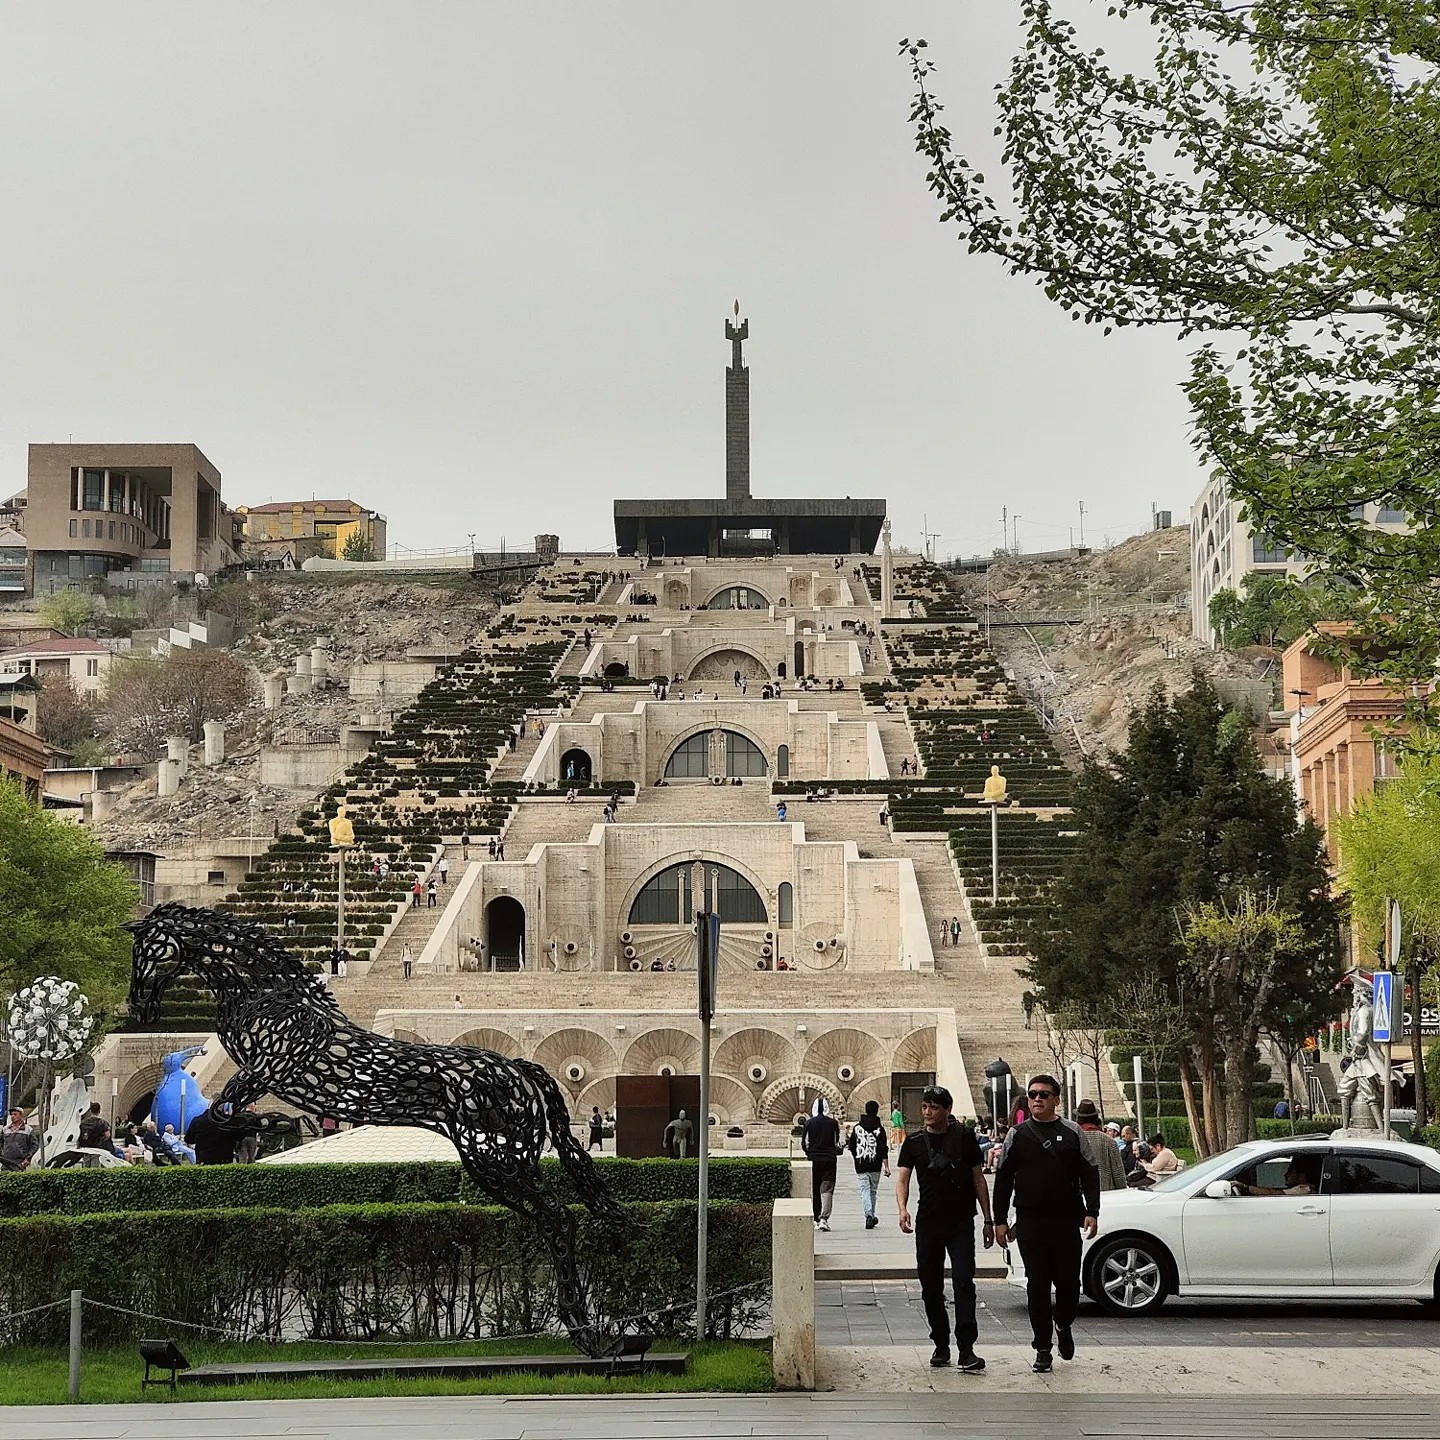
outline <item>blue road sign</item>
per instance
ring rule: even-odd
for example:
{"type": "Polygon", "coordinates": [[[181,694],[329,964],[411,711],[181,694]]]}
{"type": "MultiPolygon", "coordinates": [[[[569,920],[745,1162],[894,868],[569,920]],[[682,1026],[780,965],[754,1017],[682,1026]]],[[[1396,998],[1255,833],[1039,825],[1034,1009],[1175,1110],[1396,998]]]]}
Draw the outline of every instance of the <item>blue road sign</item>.
{"type": "Polygon", "coordinates": [[[1372,998],[1373,1020],[1373,1038],[1378,1044],[1391,1042],[1394,1011],[1393,1001],[1394,972],[1377,970],[1373,974],[1372,998]]]}

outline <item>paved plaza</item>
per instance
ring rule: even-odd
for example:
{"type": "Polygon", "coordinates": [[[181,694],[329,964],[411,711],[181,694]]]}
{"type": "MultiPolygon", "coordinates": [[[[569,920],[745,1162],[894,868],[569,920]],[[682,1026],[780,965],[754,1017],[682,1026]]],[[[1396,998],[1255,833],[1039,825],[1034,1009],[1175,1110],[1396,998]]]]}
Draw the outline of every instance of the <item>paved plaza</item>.
{"type": "Polygon", "coordinates": [[[1114,1374],[1107,1395],[880,1395],[516,1398],[260,1402],[27,1409],[0,1412],[0,1440],[193,1440],[388,1440],[734,1440],[784,1436],[784,1440],[873,1440],[894,1435],[906,1440],[1095,1440],[1099,1437],[1148,1437],[1152,1440],[1359,1440],[1433,1440],[1440,1431],[1440,1401],[1382,1396],[1374,1399],[1235,1394],[1174,1400],[1151,1395],[1114,1374]]]}

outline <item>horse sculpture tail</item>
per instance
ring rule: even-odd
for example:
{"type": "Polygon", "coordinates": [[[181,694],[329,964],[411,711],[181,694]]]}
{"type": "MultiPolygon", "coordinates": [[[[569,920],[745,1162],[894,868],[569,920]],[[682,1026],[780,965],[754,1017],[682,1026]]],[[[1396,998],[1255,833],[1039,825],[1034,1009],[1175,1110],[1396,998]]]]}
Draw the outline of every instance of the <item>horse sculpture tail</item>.
{"type": "Polygon", "coordinates": [[[582,1202],[592,1215],[609,1223],[622,1234],[630,1230],[630,1217],[604,1186],[588,1152],[576,1138],[571,1128],[569,1110],[559,1085],[549,1073],[540,1069],[537,1079],[543,1091],[550,1139],[562,1166],[570,1178],[582,1202]]]}

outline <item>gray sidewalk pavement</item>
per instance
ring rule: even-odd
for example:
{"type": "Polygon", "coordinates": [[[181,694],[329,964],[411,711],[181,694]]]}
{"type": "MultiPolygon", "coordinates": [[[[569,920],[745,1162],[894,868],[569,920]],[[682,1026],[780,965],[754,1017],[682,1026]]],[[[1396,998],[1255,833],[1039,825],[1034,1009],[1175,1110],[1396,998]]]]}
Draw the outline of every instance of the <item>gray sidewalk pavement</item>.
{"type": "Polygon", "coordinates": [[[579,1397],[569,1398],[444,1398],[242,1402],[112,1407],[29,1407],[0,1411],[0,1440],[237,1440],[639,1440],[737,1440],[741,1437],[774,1437],[778,1440],[872,1440],[887,1435],[909,1440],[1093,1440],[1097,1437],[1134,1437],[1145,1440],[1359,1440],[1433,1440],[1440,1432],[1440,1399],[1239,1395],[1172,1398],[1132,1390],[1118,1374],[1108,1395],[1068,1396],[1039,1392],[1017,1395],[908,1393],[895,1395],[579,1397]]]}

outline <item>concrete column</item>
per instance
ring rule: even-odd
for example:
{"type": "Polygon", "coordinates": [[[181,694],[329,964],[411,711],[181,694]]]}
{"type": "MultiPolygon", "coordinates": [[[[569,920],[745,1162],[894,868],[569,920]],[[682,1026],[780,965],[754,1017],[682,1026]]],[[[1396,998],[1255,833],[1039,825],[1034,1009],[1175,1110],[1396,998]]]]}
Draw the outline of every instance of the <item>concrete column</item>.
{"type": "Polygon", "coordinates": [[[882,528],[881,601],[881,619],[894,618],[893,558],[891,548],[891,523],[887,516],[882,528]]]}
{"type": "Polygon", "coordinates": [[[172,759],[167,758],[159,762],[157,774],[157,793],[162,798],[174,797],[179,789],[180,777],[179,765],[172,759]]]}
{"type": "Polygon", "coordinates": [[[225,728],[223,722],[216,720],[204,722],[204,762],[207,767],[217,765],[225,759],[225,728]]]}
{"type": "Polygon", "coordinates": [[[297,673],[288,677],[286,684],[287,693],[293,696],[301,696],[311,694],[312,686],[312,676],[308,673],[297,673]]]}
{"type": "Polygon", "coordinates": [[[113,808],[114,797],[113,792],[97,790],[91,794],[91,809],[90,820],[92,824],[102,824],[107,820],[113,808]]]}
{"type": "Polygon", "coordinates": [[[285,683],[285,677],[281,674],[266,676],[263,682],[263,701],[264,709],[268,711],[277,710],[281,707],[285,683]]]}
{"type": "Polygon", "coordinates": [[[183,779],[188,772],[188,740],[182,736],[167,737],[167,745],[168,757],[177,767],[179,778],[183,779]]]}
{"type": "Polygon", "coordinates": [[[300,653],[295,658],[295,674],[299,676],[311,677],[312,673],[311,656],[307,653],[300,653]]]}
{"type": "Polygon", "coordinates": [[[328,677],[328,655],[323,646],[312,646],[309,657],[312,677],[314,684],[323,683],[328,677]]]}
{"type": "Polygon", "coordinates": [[[809,1199],[782,1199],[772,1202],[772,1365],[777,1390],[814,1390],[815,1381],[814,1223],[809,1199]]]}

